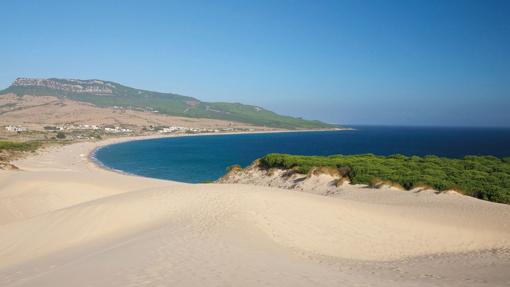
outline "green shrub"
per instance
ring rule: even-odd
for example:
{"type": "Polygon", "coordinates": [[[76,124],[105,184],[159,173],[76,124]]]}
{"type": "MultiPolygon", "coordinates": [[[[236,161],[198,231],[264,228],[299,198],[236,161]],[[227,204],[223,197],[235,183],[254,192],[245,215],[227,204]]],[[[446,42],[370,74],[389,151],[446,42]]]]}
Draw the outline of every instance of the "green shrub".
{"type": "Polygon", "coordinates": [[[452,159],[430,155],[423,157],[415,156],[409,157],[398,154],[389,156],[378,156],[371,154],[322,156],[305,156],[281,154],[269,154],[260,159],[260,164],[264,167],[290,169],[306,175],[311,169],[318,167],[336,168],[354,184],[362,184],[375,185],[378,181],[395,183],[406,189],[411,189],[417,187],[429,187],[441,191],[453,189],[464,194],[491,201],[510,204],[510,157],[501,159],[491,156],[467,156],[462,159],[452,159]]]}
{"type": "Polygon", "coordinates": [[[4,150],[9,151],[33,151],[40,147],[41,143],[36,141],[22,142],[1,141],[0,142],[0,151],[4,150]]]}
{"type": "Polygon", "coordinates": [[[60,131],[60,132],[57,133],[56,136],[57,139],[65,139],[66,137],[65,133],[60,131]]]}

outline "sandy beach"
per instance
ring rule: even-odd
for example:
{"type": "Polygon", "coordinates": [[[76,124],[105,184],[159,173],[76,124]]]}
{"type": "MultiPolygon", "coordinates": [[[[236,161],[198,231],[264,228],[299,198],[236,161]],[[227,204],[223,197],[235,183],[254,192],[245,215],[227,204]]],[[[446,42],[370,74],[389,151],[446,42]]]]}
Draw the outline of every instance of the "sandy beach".
{"type": "Polygon", "coordinates": [[[14,163],[20,171],[0,171],[0,286],[508,286],[510,282],[510,206],[488,202],[452,193],[419,192],[353,187],[340,196],[330,197],[275,188],[238,184],[188,184],[126,175],[99,168],[88,155],[99,146],[127,139],[113,139],[105,141],[80,143],[49,149],[14,163]]]}

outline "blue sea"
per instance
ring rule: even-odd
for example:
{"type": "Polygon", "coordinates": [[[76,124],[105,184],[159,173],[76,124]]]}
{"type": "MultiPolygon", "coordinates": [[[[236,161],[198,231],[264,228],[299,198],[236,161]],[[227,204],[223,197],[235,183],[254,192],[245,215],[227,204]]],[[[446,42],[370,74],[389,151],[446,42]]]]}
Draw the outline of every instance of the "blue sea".
{"type": "Polygon", "coordinates": [[[379,155],[401,154],[408,155],[435,155],[453,158],[460,158],[466,155],[491,155],[499,157],[510,156],[510,128],[449,128],[427,127],[391,127],[355,126],[356,130],[254,134],[222,135],[210,135],[143,140],[110,145],[97,150],[94,157],[106,167],[128,173],[149,177],[192,183],[198,183],[214,180],[224,175],[228,166],[235,164],[246,166],[256,159],[269,153],[284,153],[306,155],[319,155],[372,153],[379,155]]]}

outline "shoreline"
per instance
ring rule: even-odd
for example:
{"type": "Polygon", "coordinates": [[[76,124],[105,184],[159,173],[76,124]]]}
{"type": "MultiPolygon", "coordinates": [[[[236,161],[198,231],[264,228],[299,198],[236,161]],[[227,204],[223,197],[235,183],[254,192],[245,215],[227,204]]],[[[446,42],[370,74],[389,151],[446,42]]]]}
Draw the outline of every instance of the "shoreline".
{"type": "Polygon", "coordinates": [[[304,285],[333,286],[358,284],[373,286],[394,286],[397,279],[401,286],[464,286],[466,282],[501,286],[510,281],[510,275],[503,271],[510,269],[510,207],[452,194],[437,195],[430,192],[404,192],[391,189],[373,190],[354,186],[341,197],[337,198],[275,188],[237,184],[191,184],[124,174],[100,167],[90,159],[91,152],[97,147],[133,140],[150,139],[145,137],[107,139],[95,142],[83,142],[52,148],[18,161],[21,171],[0,171],[0,286],[67,286],[71,280],[79,286],[120,286],[139,285],[150,277],[150,284],[188,286],[207,285],[259,286],[263,282],[273,286],[303,286],[303,275],[308,278],[304,285]]]}
{"type": "Polygon", "coordinates": [[[328,132],[341,131],[356,130],[351,128],[337,128],[339,129],[303,130],[282,130],[260,131],[236,132],[214,133],[187,134],[157,135],[138,136],[128,137],[123,137],[111,138],[103,140],[97,141],[98,145],[87,153],[87,158],[99,168],[114,172],[123,174],[131,176],[141,176],[135,174],[129,173],[121,170],[117,170],[109,167],[105,165],[99,160],[95,157],[95,153],[99,150],[108,146],[123,143],[135,141],[153,140],[155,139],[174,138],[196,136],[213,136],[236,135],[259,134],[287,133],[306,132],[328,132]],[[113,142],[106,142],[110,140],[113,142]]]}

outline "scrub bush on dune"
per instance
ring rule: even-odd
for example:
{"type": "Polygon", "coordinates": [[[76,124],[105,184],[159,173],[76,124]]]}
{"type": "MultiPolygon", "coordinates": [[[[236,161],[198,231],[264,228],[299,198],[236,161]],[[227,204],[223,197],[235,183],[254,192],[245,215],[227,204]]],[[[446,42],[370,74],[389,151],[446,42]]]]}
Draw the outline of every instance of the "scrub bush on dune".
{"type": "Polygon", "coordinates": [[[399,155],[381,156],[370,154],[322,156],[305,156],[281,154],[269,154],[260,159],[261,166],[268,168],[276,168],[291,169],[301,173],[306,174],[316,168],[324,167],[329,169],[333,168],[338,169],[340,174],[349,178],[352,184],[366,184],[372,186],[377,186],[383,183],[401,187],[406,189],[421,188],[431,188],[438,191],[455,190],[463,194],[490,201],[510,204],[510,158],[501,159],[493,156],[467,156],[462,159],[455,159],[433,156],[409,156],[399,155]]]}

